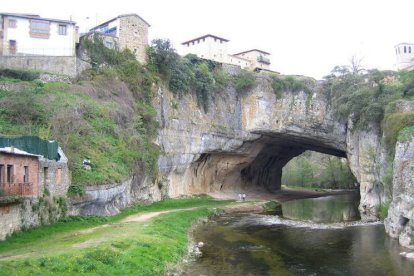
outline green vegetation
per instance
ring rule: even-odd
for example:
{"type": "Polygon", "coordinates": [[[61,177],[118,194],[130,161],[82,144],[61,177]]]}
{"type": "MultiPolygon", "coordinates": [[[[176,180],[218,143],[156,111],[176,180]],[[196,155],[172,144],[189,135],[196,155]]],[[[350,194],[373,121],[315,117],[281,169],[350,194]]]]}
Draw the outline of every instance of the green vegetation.
{"type": "Polygon", "coordinates": [[[306,93],[310,93],[310,89],[309,88],[305,82],[304,78],[297,77],[293,76],[283,76],[273,75],[272,78],[272,88],[277,98],[281,98],[283,92],[292,92],[297,93],[301,91],[303,91],[306,93]]]}
{"type": "Polygon", "coordinates": [[[40,75],[40,73],[35,71],[19,70],[13,69],[0,69],[0,79],[16,79],[24,81],[32,81],[38,79],[40,75]]]}
{"type": "Polygon", "coordinates": [[[381,203],[378,207],[378,214],[380,219],[383,220],[388,216],[388,211],[390,206],[390,202],[385,202],[387,203],[381,203]]]}
{"type": "Polygon", "coordinates": [[[301,155],[291,160],[283,169],[282,180],[282,184],[289,187],[322,188],[349,189],[354,188],[354,184],[356,181],[348,166],[344,160],[340,158],[319,153],[307,151],[301,155]]]}
{"type": "Polygon", "coordinates": [[[389,145],[394,145],[398,139],[400,131],[403,131],[401,138],[406,137],[411,133],[414,127],[414,112],[406,112],[402,113],[398,112],[398,113],[387,114],[383,122],[383,130],[385,138],[385,142],[389,145]]]}
{"type": "Polygon", "coordinates": [[[235,76],[235,88],[238,93],[244,92],[254,87],[256,83],[256,79],[253,73],[250,72],[245,70],[242,70],[239,74],[235,76]]]}
{"type": "Polygon", "coordinates": [[[168,265],[177,263],[186,251],[187,241],[187,232],[192,223],[199,218],[209,214],[208,207],[223,206],[231,201],[217,201],[207,197],[195,197],[173,200],[166,200],[149,205],[138,205],[124,210],[118,215],[111,217],[80,217],[68,218],[58,223],[15,234],[9,239],[0,243],[0,256],[17,256],[25,254],[21,259],[0,261],[0,269],[3,273],[24,275],[41,274],[72,274],[77,273],[119,275],[162,275],[168,265]],[[120,221],[128,216],[150,211],[172,211],[179,208],[192,208],[187,210],[177,210],[144,222],[133,222],[125,223],[120,221]]]}
{"type": "Polygon", "coordinates": [[[22,82],[20,91],[0,91],[0,133],[6,135],[32,135],[47,139],[56,139],[69,159],[69,167],[72,173],[72,186],[69,190],[70,194],[82,194],[81,185],[103,184],[121,181],[137,172],[155,175],[159,149],[151,142],[157,131],[156,112],[151,103],[153,97],[152,84],[157,77],[136,61],[131,52],[126,50],[121,52],[106,48],[98,38],[94,37],[93,41],[85,40],[81,43],[90,54],[93,63],[96,67],[88,72],[83,78],[89,79],[78,84],[71,85],[60,83],[51,83],[43,84],[36,81],[22,82]],[[91,170],[84,169],[81,162],[85,159],[91,160],[91,170]]]}

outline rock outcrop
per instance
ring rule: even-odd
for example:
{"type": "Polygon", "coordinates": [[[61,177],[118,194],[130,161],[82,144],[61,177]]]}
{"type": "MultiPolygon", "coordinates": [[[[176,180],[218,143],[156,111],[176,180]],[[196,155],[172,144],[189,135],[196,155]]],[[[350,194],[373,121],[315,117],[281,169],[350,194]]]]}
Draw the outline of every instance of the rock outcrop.
{"type": "Polygon", "coordinates": [[[385,220],[385,227],[388,234],[393,237],[398,238],[401,245],[414,249],[414,169],[414,135],[408,141],[397,142],[394,163],[393,190],[393,199],[389,211],[388,216],[385,220]]]}

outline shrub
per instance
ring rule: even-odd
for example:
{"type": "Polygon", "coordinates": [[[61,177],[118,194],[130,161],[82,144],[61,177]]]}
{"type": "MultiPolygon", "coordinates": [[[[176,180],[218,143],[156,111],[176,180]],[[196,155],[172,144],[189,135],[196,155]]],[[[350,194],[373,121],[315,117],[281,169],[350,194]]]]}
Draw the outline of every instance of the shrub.
{"type": "Polygon", "coordinates": [[[69,186],[68,191],[68,195],[71,196],[83,196],[85,194],[85,190],[84,186],[77,184],[73,184],[69,186]]]}
{"type": "Polygon", "coordinates": [[[401,134],[403,135],[409,133],[412,129],[414,125],[414,112],[407,112],[403,113],[393,113],[386,116],[382,126],[386,143],[389,150],[393,152],[395,144],[397,140],[399,132],[404,129],[406,130],[401,134]]]}
{"type": "Polygon", "coordinates": [[[254,74],[248,71],[244,70],[243,70],[239,73],[241,74],[236,75],[234,79],[236,91],[240,93],[243,92],[244,92],[254,87],[256,83],[256,80],[254,74]]]}
{"type": "Polygon", "coordinates": [[[0,77],[10,78],[17,79],[24,81],[32,81],[38,79],[40,74],[37,72],[24,70],[8,69],[0,69],[0,77]]]}
{"type": "Polygon", "coordinates": [[[173,69],[177,64],[179,60],[179,56],[169,40],[156,39],[151,42],[151,45],[147,49],[148,63],[150,67],[155,69],[164,76],[169,79],[172,73],[173,69]]]}
{"type": "Polygon", "coordinates": [[[296,93],[302,91],[309,93],[310,91],[306,84],[305,84],[304,80],[297,77],[291,76],[282,77],[280,76],[272,76],[272,88],[277,98],[281,98],[284,91],[294,92],[296,93]]]}

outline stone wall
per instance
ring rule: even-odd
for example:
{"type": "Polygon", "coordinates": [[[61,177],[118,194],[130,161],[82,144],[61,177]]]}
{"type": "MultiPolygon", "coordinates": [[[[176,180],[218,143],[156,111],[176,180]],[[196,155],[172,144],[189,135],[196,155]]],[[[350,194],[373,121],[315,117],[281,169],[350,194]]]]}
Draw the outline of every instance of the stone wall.
{"type": "Polygon", "coordinates": [[[389,209],[387,218],[385,220],[385,227],[388,234],[392,237],[398,238],[401,245],[414,249],[414,169],[414,136],[407,140],[409,141],[397,142],[394,162],[393,193],[393,200],[389,209]]]}
{"type": "Polygon", "coordinates": [[[142,20],[139,16],[135,15],[128,16],[124,16],[120,17],[119,44],[120,49],[128,48],[134,53],[138,61],[143,64],[146,63],[146,48],[148,44],[148,24],[142,20]]]}
{"type": "Polygon", "coordinates": [[[0,56],[0,68],[41,71],[56,74],[66,75],[71,77],[75,77],[79,74],[84,70],[91,67],[90,65],[74,56],[70,57],[66,57],[62,56],[61,57],[51,56],[0,56]]]}

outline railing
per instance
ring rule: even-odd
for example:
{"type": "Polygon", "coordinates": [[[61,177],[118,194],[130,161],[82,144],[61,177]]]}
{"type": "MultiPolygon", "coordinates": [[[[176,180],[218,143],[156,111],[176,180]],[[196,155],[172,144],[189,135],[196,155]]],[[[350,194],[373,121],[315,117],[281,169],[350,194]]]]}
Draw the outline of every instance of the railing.
{"type": "Polygon", "coordinates": [[[3,191],[1,196],[30,196],[34,195],[34,186],[32,182],[27,182],[29,183],[3,183],[1,187],[2,188],[1,190],[3,191]]]}
{"type": "Polygon", "coordinates": [[[257,59],[257,61],[265,64],[270,64],[270,59],[262,56],[259,56],[257,59]]]}
{"type": "Polygon", "coordinates": [[[74,56],[75,54],[75,49],[73,48],[21,48],[19,47],[15,48],[11,47],[9,48],[3,48],[2,51],[0,49],[0,55],[5,56],[74,56]]]}

